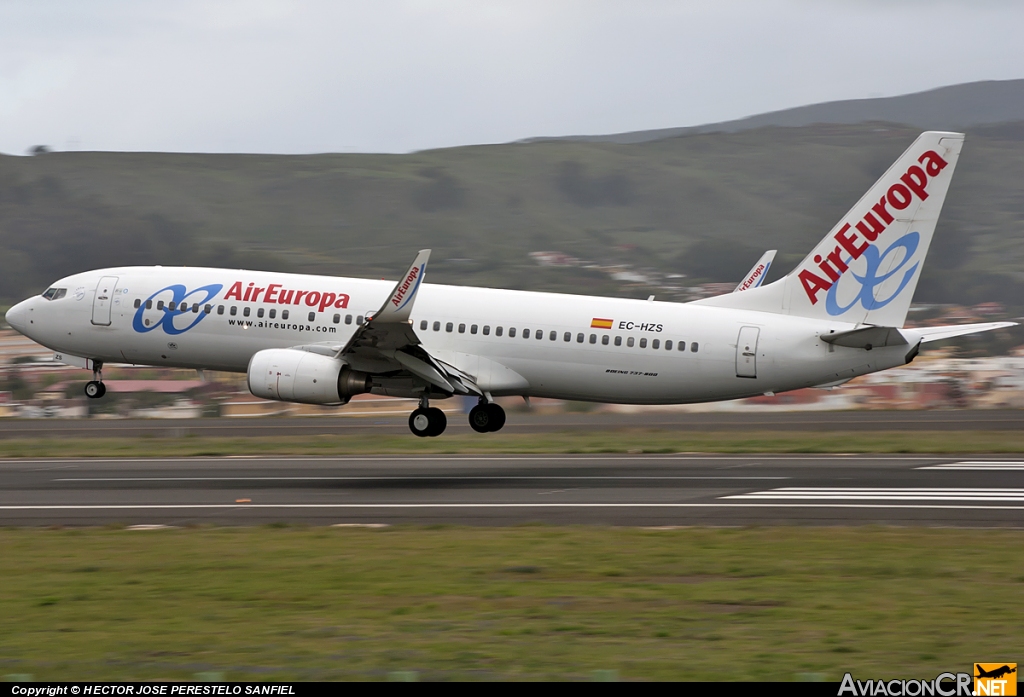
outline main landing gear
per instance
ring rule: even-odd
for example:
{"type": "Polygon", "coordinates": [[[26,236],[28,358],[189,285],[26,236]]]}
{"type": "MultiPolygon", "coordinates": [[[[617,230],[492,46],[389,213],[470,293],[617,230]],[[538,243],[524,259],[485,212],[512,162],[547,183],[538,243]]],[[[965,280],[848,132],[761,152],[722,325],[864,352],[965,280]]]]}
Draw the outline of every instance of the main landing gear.
{"type": "Polygon", "coordinates": [[[93,399],[101,398],[105,395],[106,389],[102,381],[102,363],[98,361],[94,361],[93,372],[94,379],[86,384],[84,390],[87,397],[93,399]]]}
{"type": "Polygon", "coordinates": [[[471,410],[469,414],[469,425],[476,431],[480,433],[494,432],[500,430],[505,423],[506,417],[503,408],[497,404],[492,402],[488,403],[482,398],[480,403],[471,410]]]}
{"type": "Polygon", "coordinates": [[[447,425],[447,419],[443,411],[434,407],[429,407],[428,397],[424,394],[420,400],[420,406],[409,415],[409,426],[413,434],[420,437],[434,437],[440,435],[445,429],[447,425]]]}

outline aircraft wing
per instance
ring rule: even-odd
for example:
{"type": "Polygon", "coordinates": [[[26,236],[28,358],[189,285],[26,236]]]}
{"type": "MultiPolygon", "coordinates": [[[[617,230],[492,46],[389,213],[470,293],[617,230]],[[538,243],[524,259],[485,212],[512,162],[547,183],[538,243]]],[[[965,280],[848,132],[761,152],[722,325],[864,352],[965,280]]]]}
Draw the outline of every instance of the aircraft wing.
{"type": "Polygon", "coordinates": [[[376,373],[400,372],[410,374],[448,394],[483,394],[472,377],[436,359],[423,349],[410,319],[412,309],[424,276],[430,253],[429,249],[420,251],[407,272],[397,284],[380,310],[368,317],[363,325],[359,327],[345,346],[335,349],[334,356],[352,363],[355,367],[376,373]]]}
{"type": "Polygon", "coordinates": [[[733,292],[739,292],[758,287],[762,284],[778,250],[768,250],[755,264],[733,292]]]}

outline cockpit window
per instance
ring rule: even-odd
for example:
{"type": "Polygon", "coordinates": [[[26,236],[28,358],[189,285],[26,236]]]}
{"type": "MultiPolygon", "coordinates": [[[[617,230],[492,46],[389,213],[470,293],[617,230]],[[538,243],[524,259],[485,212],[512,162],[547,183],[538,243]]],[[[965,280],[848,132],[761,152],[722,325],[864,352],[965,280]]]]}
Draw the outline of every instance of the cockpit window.
{"type": "Polygon", "coordinates": [[[42,297],[48,300],[57,300],[62,298],[66,296],[67,288],[57,288],[51,287],[45,291],[42,295],[42,297]]]}

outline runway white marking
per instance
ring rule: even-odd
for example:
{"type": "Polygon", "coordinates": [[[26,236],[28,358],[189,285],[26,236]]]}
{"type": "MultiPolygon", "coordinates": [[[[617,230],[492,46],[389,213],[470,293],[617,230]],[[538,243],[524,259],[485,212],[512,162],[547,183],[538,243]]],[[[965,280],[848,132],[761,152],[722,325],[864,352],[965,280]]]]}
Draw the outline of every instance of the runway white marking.
{"type": "Polygon", "coordinates": [[[107,505],[0,505],[0,511],[47,510],[70,510],[93,511],[116,510],[208,510],[299,509],[374,510],[395,509],[518,509],[561,508],[572,509],[595,508],[655,508],[672,509],[695,508],[826,508],[849,509],[915,509],[1024,511],[1024,506],[986,505],[890,504],[798,503],[731,503],[429,503],[407,504],[385,503],[349,504],[125,504],[107,505]]]}
{"type": "Polygon", "coordinates": [[[566,480],[658,480],[786,480],[792,478],[787,476],[597,476],[556,475],[462,476],[425,476],[410,475],[406,476],[282,476],[228,477],[133,477],[111,478],[65,478],[53,479],[54,482],[206,482],[229,481],[464,481],[469,480],[473,481],[566,480]]]}
{"type": "Polygon", "coordinates": [[[963,462],[948,463],[924,466],[916,468],[923,470],[962,470],[985,471],[1024,471],[1024,461],[961,461],[963,462]]]}
{"type": "Polygon", "coordinates": [[[696,454],[652,454],[645,455],[584,454],[564,455],[506,455],[484,456],[462,455],[439,456],[395,455],[360,456],[318,456],[268,457],[264,456],[170,457],[76,458],[49,458],[45,459],[23,458],[0,458],[0,465],[25,463],[30,464],[60,464],[77,463],[81,465],[115,463],[119,464],[132,463],[229,463],[233,464],[267,462],[280,462],[287,463],[302,462],[323,463],[394,462],[399,459],[408,462],[536,462],[559,461],[575,462],[591,460],[605,462],[634,461],[805,461],[826,461],[913,462],[943,460],[932,456],[899,456],[841,453],[823,453],[819,455],[769,455],[761,454],[739,455],[696,454]]]}
{"type": "Polygon", "coordinates": [[[844,488],[830,487],[787,487],[772,490],[737,494],[721,497],[725,499],[796,500],[875,500],[898,501],[963,501],[986,502],[1024,502],[1024,489],[987,488],[879,488],[857,487],[844,488]]]}

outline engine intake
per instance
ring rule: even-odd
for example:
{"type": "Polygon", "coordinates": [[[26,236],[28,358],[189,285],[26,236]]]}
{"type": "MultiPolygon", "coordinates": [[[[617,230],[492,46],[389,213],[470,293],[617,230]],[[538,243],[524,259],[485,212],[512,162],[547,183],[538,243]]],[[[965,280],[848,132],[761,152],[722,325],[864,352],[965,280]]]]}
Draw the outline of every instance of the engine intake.
{"type": "Polygon", "coordinates": [[[370,391],[372,384],[371,376],[364,372],[354,370],[342,360],[297,349],[267,349],[256,353],[250,361],[247,373],[249,391],[257,397],[273,400],[326,405],[347,403],[352,396],[370,391]]]}

